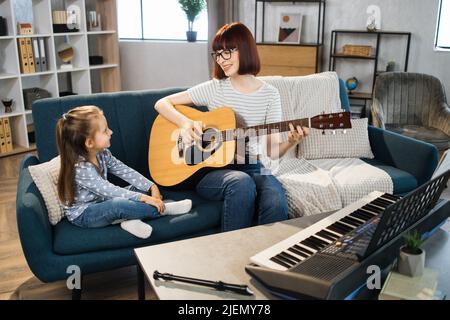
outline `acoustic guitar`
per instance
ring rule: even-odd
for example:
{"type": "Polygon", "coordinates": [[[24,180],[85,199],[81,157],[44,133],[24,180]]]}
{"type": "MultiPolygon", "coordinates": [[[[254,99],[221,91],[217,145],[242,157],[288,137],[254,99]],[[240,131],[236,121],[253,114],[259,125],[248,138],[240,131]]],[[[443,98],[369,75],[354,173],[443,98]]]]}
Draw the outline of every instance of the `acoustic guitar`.
{"type": "Polygon", "coordinates": [[[265,135],[280,132],[290,131],[289,124],[324,130],[351,129],[350,112],[342,112],[318,115],[311,118],[298,119],[243,128],[236,128],[236,120],[234,112],[231,108],[223,107],[207,112],[203,112],[187,106],[175,105],[176,110],[195,121],[200,121],[204,124],[201,140],[195,142],[191,145],[184,144],[178,127],[160,115],[155,119],[152,128],[149,143],[149,167],[152,178],[158,184],[162,186],[175,186],[185,181],[203,168],[218,168],[223,167],[233,162],[236,152],[236,148],[240,149],[245,146],[244,143],[238,143],[250,137],[265,135]]]}

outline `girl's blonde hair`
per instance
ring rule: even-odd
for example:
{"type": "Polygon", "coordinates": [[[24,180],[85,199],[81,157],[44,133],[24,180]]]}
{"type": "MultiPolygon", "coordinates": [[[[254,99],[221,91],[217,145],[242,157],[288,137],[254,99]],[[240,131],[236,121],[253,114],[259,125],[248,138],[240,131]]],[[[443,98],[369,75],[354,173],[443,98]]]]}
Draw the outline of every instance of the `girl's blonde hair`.
{"type": "Polygon", "coordinates": [[[78,161],[80,156],[87,158],[88,152],[85,143],[87,138],[93,137],[97,128],[93,120],[98,119],[103,115],[103,111],[99,108],[95,106],[81,106],[70,110],[66,113],[57,121],[56,128],[56,138],[58,150],[61,161],[61,166],[58,179],[58,195],[60,200],[66,205],[72,205],[75,197],[75,188],[74,184],[75,178],[75,165],[78,161]]]}

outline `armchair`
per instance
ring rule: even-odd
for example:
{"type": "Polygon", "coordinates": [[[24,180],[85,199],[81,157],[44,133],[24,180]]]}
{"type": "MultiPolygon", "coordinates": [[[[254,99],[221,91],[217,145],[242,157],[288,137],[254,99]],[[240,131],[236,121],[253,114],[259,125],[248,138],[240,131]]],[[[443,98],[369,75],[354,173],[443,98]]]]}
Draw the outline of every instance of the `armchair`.
{"type": "Polygon", "coordinates": [[[447,102],[444,89],[439,79],[429,75],[417,73],[399,72],[389,72],[378,75],[374,89],[371,111],[374,126],[396,132],[406,136],[427,142],[435,145],[440,152],[444,151],[450,147],[450,109],[447,102]]]}

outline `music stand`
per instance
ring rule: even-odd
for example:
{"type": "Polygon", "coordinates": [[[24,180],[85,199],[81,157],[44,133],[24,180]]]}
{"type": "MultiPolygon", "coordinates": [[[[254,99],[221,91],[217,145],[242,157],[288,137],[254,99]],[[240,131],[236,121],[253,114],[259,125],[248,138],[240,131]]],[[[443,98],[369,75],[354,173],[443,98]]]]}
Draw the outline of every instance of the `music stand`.
{"type": "Polygon", "coordinates": [[[450,176],[450,170],[448,170],[409,193],[393,204],[386,208],[377,225],[374,233],[370,241],[364,254],[361,258],[364,259],[388,242],[397,237],[412,226],[418,221],[427,215],[436,204],[442,192],[445,187],[450,176]]]}

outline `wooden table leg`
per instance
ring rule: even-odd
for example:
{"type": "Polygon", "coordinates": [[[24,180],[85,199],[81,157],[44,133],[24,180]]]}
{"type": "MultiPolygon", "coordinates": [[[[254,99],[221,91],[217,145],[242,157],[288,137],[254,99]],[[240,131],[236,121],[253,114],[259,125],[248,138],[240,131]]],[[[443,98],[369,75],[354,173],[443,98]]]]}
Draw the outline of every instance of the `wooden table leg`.
{"type": "Polygon", "coordinates": [[[145,300],[145,278],[144,273],[138,262],[137,267],[137,280],[138,296],[138,300],[145,300]]]}

